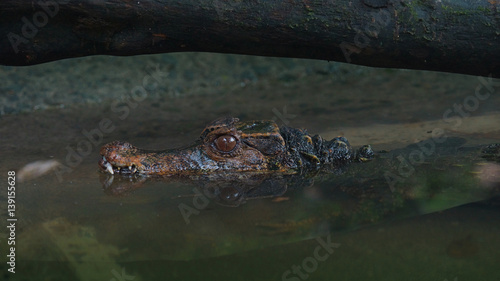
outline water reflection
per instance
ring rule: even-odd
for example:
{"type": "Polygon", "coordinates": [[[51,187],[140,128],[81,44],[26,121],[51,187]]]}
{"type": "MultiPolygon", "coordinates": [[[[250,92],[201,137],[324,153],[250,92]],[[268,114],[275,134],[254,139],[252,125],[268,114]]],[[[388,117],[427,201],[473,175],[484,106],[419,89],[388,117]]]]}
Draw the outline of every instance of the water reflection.
{"type": "MultiPolygon", "coordinates": [[[[462,138],[448,138],[444,142],[435,143],[431,153],[425,154],[422,146],[430,150],[429,140],[392,151],[378,151],[375,159],[365,163],[354,163],[334,173],[294,175],[242,173],[215,174],[185,178],[150,178],[103,174],[98,171],[95,159],[83,164],[67,182],[58,182],[53,178],[37,181],[38,186],[20,194],[20,211],[24,222],[19,233],[19,256],[25,261],[64,261],[66,268],[83,280],[88,280],[89,267],[96,276],[114,276],[110,270],[121,273],[121,264],[128,263],[129,268],[134,267],[141,261],[186,261],[197,263],[210,257],[215,264],[219,259],[255,253],[255,260],[278,245],[284,249],[302,240],[303,249],[307,249],[309,239],[329,234],[335,237],[351,237],[352,230],[377,225],[395,225],[394,221],[419,216],[494,197],[499,194],[500,186],[498,179],[498,145],[482,146],[470,146],[462,138]],[[415,151],[422,151],[423,158],[415,158],[415,151]]],[[[469,230],[443,242],[442,252],[451,257],[474,257],[484,252],[477,234],[469,230]]],[[[343,243],[340,249],[350,252],[343,243]]],[[[301,255],[297,249],[291,252],[301,255]]]]}
{"type": "Polygon", "coordinates": [[[221,205],[231,207],[237,207],[251,199],[257,199],[278,197],[284,194],[288,189],[310,185],[314,180],[303,176],[295,175],[278,175],[247,172],[249,173],[234,173],[226,172],[226,173],[215,175],[201,175],[182,178],[176,177],[154,178],[148,178],[135,175],[129,176],[115,175],[101,175],[101,180],[105,193],[112,196],[124,196],[137,189],[146,186],[148,181],[162,181],[166,183],[175,181],[196,186],[196,193],[191,195],[194,197],[199,196],[203,196],[221,205]]]}
{"type": "MultiPolygon", "coordinates": [[[[485,150],[483,146],[467,146],[464,139],[450,138],[434,146],[432,154],[426,155],[422,163],[416,163],[411,167],[402,165],[427,141],[389,152],[378,152],[375,160],[365,163],[354,163],[345,169],[333,173],[284,175],[273,173],[228,173],[182,177],[145,177],[99,174],[106,198],[93,208],[100,214],[92,223],[98,237],[120,250],[116,259],[121,261],[151,259],[192,260],[238,253],[305,240],[330,233],[339,233],[396,219],[405,218],[444,210],[457,206],[494,197],[500,192],[500,185],[498,181],[484,185],[481,179],[485,176],[476,169],[494,163],[498,158],[491,158],[498,150],[485,150]],[[119,239],[139,233],[148,238],[135,249],[130,248],[130,239],[119,239]],[[113,215],[109,210],[109,206],[115,206],[120,201],[120,212],[113,215]]],[[[455,253],[457,247],[451,247],[451,253],[455,253]]]]}
{"type": "MultiPolygon", "coordinates": [[[[107,59],[96,57],[24,68],[1,69],[5,82],[1,124],[0,169],[4,176],[8,170],[24,171],[24,181],[18,183],[16,206],[18,213],[16,275],[2,276],[8,280],[158,280],[160,275],[169,280],[301,280],[300,275],[282,275],[309,260],[318,245],[316,237],[329,233],[332,242],[341,244],[314,272],[304,271],[309,280],[450,280],[497,280],[500,244],[499,197],[482,201],[498,194],[500,177],[497,149],[484,158],[479,144],[498,142],[499,98],[490,87],[491,96],[477,104],[466,104],[482,78],[438,73],[371,69],[324,62],[192,54],[107,59]],[[96,164],[99,146],[114,140],[126,140],[148,149],[179,147],[198,137],[200,128],[208,121],[226,113],[247,120],[275,119],[277,123],[303,128],[329,139],[343,135],[356,147],[368,143],[375,149],[391,150],[369,163],[351,165],[343,174],[319,174],[312,177],[287,176],[280,179],[246,179],[244,183],[221,179],[209,181],[148,179],[136,186],[126,178],[114,178],[112,185],[103,188],[96,164]],[[144,69],[152,63],[170,75],[155,87],[147,88],[149,97],[141,102],[129,101],[131,91],[143,83],[144,69]],[[467,141],[451,138],[442,143],[441,138],[431,139],[400,150],[394,150],[428,137],[440,127],[447,135],[465,137],[467,141]],[[68,158],[82,141],[92,141],[92,147],[76,161],[68,158]],[[72,168],[55,175],[50,171],[56,164],[52,159],[72,168]],[[111,133],[100,126],[103,120],[111,120],[115,128],[111,133]],[[464,115],[456,113],[456,106],[467,106],[464,115]],[[97,128],[102,135],[94,134],[92,140],[86,135],[97,128]],[[31,114],[8,114],[24,111],[31,114]],[[446,119],[444,113],[453,111],[446,119]]],[[[6,254],[7,236],[0,237],[6,254]]],[[[0,209],[6,217],[6,203],[0,209]]]]}

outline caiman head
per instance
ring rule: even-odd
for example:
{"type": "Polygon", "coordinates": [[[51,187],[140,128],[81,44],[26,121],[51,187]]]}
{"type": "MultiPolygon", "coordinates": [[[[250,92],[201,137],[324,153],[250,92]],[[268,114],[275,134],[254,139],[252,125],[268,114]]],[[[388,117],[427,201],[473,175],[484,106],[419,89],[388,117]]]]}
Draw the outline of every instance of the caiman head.
{"type": "Polygon", "coordinates": [[[346,139],[341,136],[330,141],[325,141],[319,136],[311,137],[303,130],[286,127],[279,128],[274,121],[262,121],[240,122],[238,118],[224,117],[216,120],[207,125],[196,143],[186,148],[161,151],[151,151],[140,149],[126,142],[117,141],[104,145],[100,151],[101,157],[99,164],[101,170],[112,174],[165,175],[186,175],[207,174],[219,172],[241,172],[245,171],[295,173],[305,170],[316,170],[325,165],[339,167],[354,159],[369,159],[373,154],[371,149],[367,146],[354,153],[346,139]]]}

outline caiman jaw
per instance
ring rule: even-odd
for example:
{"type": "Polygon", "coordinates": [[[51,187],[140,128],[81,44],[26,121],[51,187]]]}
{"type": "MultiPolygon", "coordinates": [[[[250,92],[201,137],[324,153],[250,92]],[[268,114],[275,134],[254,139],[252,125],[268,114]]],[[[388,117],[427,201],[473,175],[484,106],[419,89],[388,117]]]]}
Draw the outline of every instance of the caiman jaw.
{"type": "Polygon", "coordinates": [[[101,148],[100,153],[102,157],[99,161],[99,166],[103,172],[106,172],[112,174],[130,174],[141,173],[144,169],[144,168],[141,162],[141,155],[136,148],[129,143],[125,142],[116,141],[106,145],[101,148]]]}
{"type": "Polygon", "coordinates": [[[242,171],[246,170],[257,171],[257,170],[264,171],[268,170],[268,165],[260,152],[252,148],[246,148],[241,150],[241,158],[233,159],[232,158],[216,159],[211,158],[206,152],[206,148],[203,144],[199,144],[180,150],[150,151],[140,149],[126,142],[116,141],[105,145],[100,150],[101,158],[99,161],[99,167],[103,172],[112,174],[135,175],[147,176],[152,175],[164,176],[181,175],[189,175],[207,173],[218,171],[222,172],[227,171],[242,171]]]}
{"type": "Polygon", "coordinates": [[[114,165],[107,161],[106,157],[104,155],[100,161],[99,160],[99,165],[102,170],[111,174],[119,173],[120,174],[133,174],[139,171],[136,166],[137,165],[133,164],[126,166],[122,166],[114,165]]]}

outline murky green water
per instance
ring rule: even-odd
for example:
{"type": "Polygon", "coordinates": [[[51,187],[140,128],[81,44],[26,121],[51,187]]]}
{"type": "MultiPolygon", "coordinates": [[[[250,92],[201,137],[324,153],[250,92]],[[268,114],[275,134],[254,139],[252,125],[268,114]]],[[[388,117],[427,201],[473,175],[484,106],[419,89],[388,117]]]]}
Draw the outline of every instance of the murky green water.
{"type": "MultiPolygon", "coordinates": [[[[6,186],[8,170],[20,171],[28,162],[56,160],[63,165],[45,175],[16,182],[16,274],[8,272],[8,231],[3,231],[0,244],[4,280],[396,280],[484,280],[498,280],[500,233],[498,196],[500,178],[499,163],[481,157],[481,145],[500,142],[498,81],[466,76],[421,72],[379,70],[304,60],[268,59],[236,56],[180,54],[131,58],[92,58],[66,61],[28,68],[1,68],[3,112],[0,122],[0,169],[2,186],[6,186]],[[353,164],[341,174],[321,174],[313,178],[278,179],[272,191],[252,199],[250,194],[236,203],[224,201],[203,189],[196,182],[149,180],[136,190],[126,191],[106,187],[106,176],[98,172],[99,146],[116,139],[128,141],[139,147],[157,149],[183,146],[195,140],[207,122],[224,115],[232,115],[244,119],[275,119],[279,124],[305,128],[328,138],[343,134],[355,146],[370,143],[380,156],[372,162],[353,164]],[[151,63],[158,63],[161,71],[156,81],[151,71],[143,71],[151,63]],[[478,97],[475,92],[481,84],[483,89],[478,97]]],[[[6,205],[2,204],[2,220],[7,221],[6,205]]],[[[1,201],[7,202],[7,191],[2,188],[1,201]]],[[[114,184],[125,184],[127,179],[114,178],[114,184]]],[[[239,188],[249,182],[234,183],[239,188]]],[[[260,185],[253,183],[253,191],[260,185]]]]}

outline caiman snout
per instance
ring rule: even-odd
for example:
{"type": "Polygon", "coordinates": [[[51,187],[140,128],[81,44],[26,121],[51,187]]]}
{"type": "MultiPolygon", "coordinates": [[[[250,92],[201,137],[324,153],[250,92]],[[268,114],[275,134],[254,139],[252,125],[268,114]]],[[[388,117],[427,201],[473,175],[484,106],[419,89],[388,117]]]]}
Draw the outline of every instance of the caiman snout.
{"type": "Polygon", "coordinates": [[[122,174],[131,174],[144,169],[143,165],[141,161],[144,156],[141,150],[135,147],[131,144],[127,142],[118,141],[114,141],[105,145],[101,148],[100,153],[102,157],[98,162],[99,166],[102,170],[111,174],[119,173],[122,174]]]}

